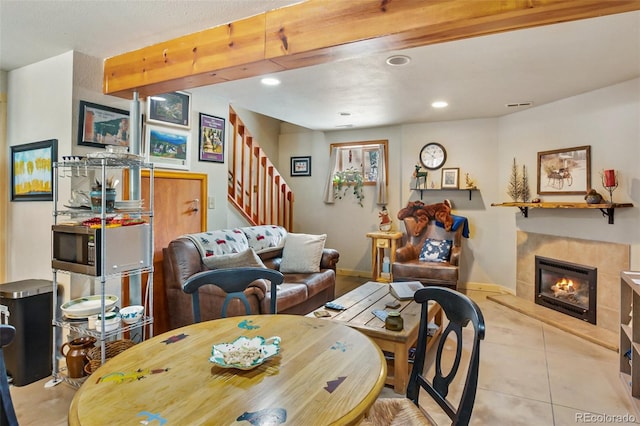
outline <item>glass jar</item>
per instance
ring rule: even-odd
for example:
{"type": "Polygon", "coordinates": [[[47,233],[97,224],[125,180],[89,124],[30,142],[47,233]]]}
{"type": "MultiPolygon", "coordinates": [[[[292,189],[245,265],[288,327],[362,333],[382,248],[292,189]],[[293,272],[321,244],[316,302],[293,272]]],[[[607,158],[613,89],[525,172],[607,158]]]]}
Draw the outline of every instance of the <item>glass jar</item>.
{"type": "Polygon", "coordinates": [[[385,329],[392,331],[401,331],[403,328],[403,319],[400,313],[395,311],[391,311],[388,315],[385,321],[385,329]]]}

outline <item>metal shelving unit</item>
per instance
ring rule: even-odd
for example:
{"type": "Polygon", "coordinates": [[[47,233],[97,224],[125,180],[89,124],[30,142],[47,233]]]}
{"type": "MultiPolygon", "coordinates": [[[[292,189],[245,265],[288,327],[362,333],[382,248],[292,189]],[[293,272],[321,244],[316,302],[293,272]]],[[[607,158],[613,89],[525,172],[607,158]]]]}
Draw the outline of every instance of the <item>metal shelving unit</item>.
{"type": "MultiPolygon", "coordinates": [[[[153,336],[153,196],[153,179],[154,169],[153,164],[143,162],[141,157],[128,154],[102,153],[94,158],[72,157],[70,161],[57,162],[53,164],[53,199],[54,204],[53,217],[54,226],[58,224],[60,217],[66,217],[73,221],[100,217],[99,228],[106,231],[108,222],[112,217],[125,214],[133,218],[143,218],[150,228],[148,234],[149,264],[125,272],[107,273],[105,257],[109,232],[103,232],[100,241],[100,272],[97,276],[81,274],[58,268],[52,268],[53,278],[53,349],[52,353],[53,379],[50,383],[54,385],[62,381],[78,387],[85,381],[87,376],[80,378],[69,378],[65,373],[66,368],[60,368],[58,340],[58,335],[64,329],[79,335],[95,337],[100,344],[101,350],[101,361],[105,363],[105,342],[137,329],[149,331],[149,338],[153,336]],[[88,329],[88,321],[71,319],[59,314],[58,285],[58,273],[81,276],[90,280],[99,281],[99,288],[93,292],[101,295],[100,313],[104,319],[105,312],[105,297],[107,280],[120,279],[120,286],[123,278],[135,279],[147,273],[147,298],[142,303],[145,307],[145,315],[140,322],[130,325],[122,324],[116,329],[111,331],[88,329]],[[129,169],[131,176],[140,175],[141,169],[148,169],[150,175],[148,208],[118,210],[107,212],[106,182],[108,170],[129,169]],[[95,212],[90,209],[79,209],[59,204],[59,182],[60,178],[89,177],[90,171],[93,178],[99,174],[102,184],[101,211],[95,212]]],[[[120,307],[127,305],[120,299],[120,307]]]]}

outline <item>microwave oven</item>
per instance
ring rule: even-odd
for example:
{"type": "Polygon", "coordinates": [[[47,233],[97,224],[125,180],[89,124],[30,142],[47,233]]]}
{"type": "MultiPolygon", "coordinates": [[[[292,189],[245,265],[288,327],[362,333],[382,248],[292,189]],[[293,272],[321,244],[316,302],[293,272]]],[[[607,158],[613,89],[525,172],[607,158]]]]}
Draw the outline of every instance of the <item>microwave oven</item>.
{"type": "Polygon", "coordinates": [[[115,274],[150,267],[152,260],[152,249],[150,245],[150,225],[145,223],[136,225],[104,228],[92,228],[84,226],[52,225],[52,268],[94,276],[115,274]],[[101,270],[104,262],[104,272],[101,270]]]}

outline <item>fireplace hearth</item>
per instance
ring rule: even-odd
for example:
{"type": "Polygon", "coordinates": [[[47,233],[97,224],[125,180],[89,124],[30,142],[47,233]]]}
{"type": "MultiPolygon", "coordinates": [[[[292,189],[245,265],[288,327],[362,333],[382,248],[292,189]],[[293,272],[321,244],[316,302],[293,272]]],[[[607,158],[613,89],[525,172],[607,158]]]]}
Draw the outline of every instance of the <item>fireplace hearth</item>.
{"type": "Polygon", "coordinates": [[[535,284],[535,303],[596,325],[596,306],[597,268],[539,256],[535,256],[535,269],[536,273],[535,284]]]}

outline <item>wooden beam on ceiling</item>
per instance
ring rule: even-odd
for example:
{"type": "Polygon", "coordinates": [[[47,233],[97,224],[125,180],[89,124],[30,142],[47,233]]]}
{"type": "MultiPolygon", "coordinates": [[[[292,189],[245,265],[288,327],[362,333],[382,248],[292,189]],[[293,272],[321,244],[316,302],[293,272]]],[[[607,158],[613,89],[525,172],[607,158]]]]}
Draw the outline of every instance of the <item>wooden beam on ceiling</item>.
{"type": "Polygon", "coordinates": [[[501,32],[626,12],[640,10],[640,0],[433,0],[427,1],[405,0],[308,0],[308,1],[170,40],[106,59],[104,63],[103,93],[131,99],[133,91],[137,90],[141,98],[160,93],[181,90],[341,60],[376,52],[405,49],[501,32]]]}

